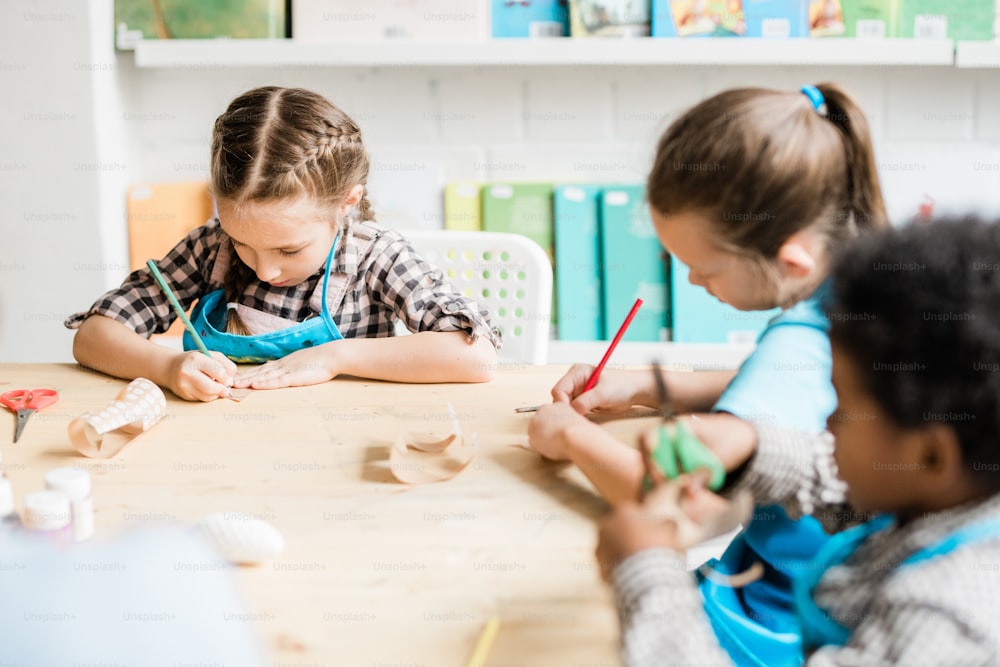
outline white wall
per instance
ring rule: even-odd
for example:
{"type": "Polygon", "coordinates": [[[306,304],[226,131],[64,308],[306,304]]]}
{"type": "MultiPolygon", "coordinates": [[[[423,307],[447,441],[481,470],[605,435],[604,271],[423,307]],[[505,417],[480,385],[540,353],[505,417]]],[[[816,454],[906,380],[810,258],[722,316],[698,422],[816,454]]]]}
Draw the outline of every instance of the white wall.
{"type": "Polygon", "coordinates": [[[307,67],[135,69],[132,54],[115,54],[112,48],[112,0],[30,2],[10,0],[0,4],[0,110],[3,121],[0,174],[0,361],[70,361],[71,333],[61,327],[63,316],[89,305],[105,287],[118,283],[125,273],[124,185],[145,180],[197,180],[206,178],[210,125],[232,97],[250,87],[268,84],[309,86],[327,95],[360,122],[374,159],[371,190],[382,221],[402,227],[440,227],[440,186],[448,179],[512,180],[633,181],[642,179],[657,134],[683,109],[707,95],[734,85],[758,85],[794,89],[807,82],[839,81],[855,93],[870,117],[891,213],[899,219],[915,214],[924,193],[938,200],[938,209],[986,208],[1000,214],[1000,70],[963,70],[950,67],[441,67],[359,68],[307,67]]]}

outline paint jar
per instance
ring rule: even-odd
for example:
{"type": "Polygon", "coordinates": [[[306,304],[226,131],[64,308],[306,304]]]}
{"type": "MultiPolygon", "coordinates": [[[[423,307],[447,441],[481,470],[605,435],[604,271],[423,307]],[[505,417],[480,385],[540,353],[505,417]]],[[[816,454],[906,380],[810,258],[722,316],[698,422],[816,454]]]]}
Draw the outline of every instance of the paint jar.
{"type": "Polygon", "coordinates": [[[16,510],[12,485],[9,478],[4,475],[0,475],[0,535],[9,533],[17,530],[21,528],[21,520],[16,510]]]}
{"type": "Polygon", "coordinates": [[[81,542],[90,539],[94,533],[94,511],[90,476],[86,471],[76,468],[62,467],[48,471],[44,477],[46,488],[50,490],[60,492],[69,497],[71,504],[71,517],[74,541],[81,542]]]}
{"type": "Polygon", "coordinates": [[[57,544],[71,544],[73,540],[71,501],[67,495],[61,492],[48,490],[27,494],[24,499],[24,524],[27,529],[37,534],[44,535],[57,544]]]}

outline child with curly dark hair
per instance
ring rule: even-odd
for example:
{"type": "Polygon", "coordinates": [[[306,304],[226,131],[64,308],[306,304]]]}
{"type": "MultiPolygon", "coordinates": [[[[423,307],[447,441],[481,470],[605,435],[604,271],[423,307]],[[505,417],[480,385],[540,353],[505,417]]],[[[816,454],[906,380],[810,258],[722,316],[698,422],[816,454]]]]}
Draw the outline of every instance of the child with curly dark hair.
{"type": "MultiPolygon", "coordinates": [[[[810,565],[795,576],[794,593],[809,665],[997,665],[1000,657],[1000,480],[1000,242],[1000,225],[964,218],[873,234],[851,245],[834,266],[832,302],[827,306],[838,407],[828,420],[829,433],[816,436],[763,424],[746,427],[757,444],[747,451],[727,493],[750,489],[757,503],[780,503],[792,517],[811,515],[834,534],[810,565]]],[[[602,526],[598,556],[615,589],[622,623],[625,664],[632,666],[662,664],[731,664],[708,622],[693,578],[684,571],[684,560],[676,551],[676,525],[650,517],[637,503],[621,505],[602,526]]],[[[705,489],[693,489],[684,510],[695,519],[724,501],[705,489]]]]}

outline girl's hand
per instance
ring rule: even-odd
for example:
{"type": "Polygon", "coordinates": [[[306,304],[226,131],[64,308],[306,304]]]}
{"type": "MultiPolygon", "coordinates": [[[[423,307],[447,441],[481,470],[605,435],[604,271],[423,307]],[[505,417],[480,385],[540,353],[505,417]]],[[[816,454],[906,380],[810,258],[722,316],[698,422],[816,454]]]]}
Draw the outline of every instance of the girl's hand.
{"type": "Polygon", "coordinates": [[[534,414],[529,424],[528,433],[530,447],[546,458],[553,460],[564,460],[568,459],[565,431],[571,426],[586,422],[586,419],[574,410],[566,403],[554,403],[541,406],[534,414]]]}
{"type": "Polygon", "coordinates": [[[636,396],[647,387],[637,385],[642,379],[627,371],[613,371],[605,370],[601,375],[597,384],[587,392],[582,391],[596,367],[590,365],[576,364],[558,381],[551,391],[554,402],[568,404],[581,415],[592,411],[613,412],[625,412],[636,404],[636,396]]]}
{"type": "Polygon", "coordinates": [[[332,379],[340,373],[335,368],[336,364],[331,360],[332,346],[337,346],[338,340],[320,346],[298,350],[280,359],[267,362],[237,375],[233,386],[238,388],[271,389],[319,384],[332,379]]]}
{"type": "Polygon", "coordinates": [[[168,368],[167,385],[172,392],[186,400],[208,402],[227,395],[238,368],[233,362],[219,352],[212,352],[210,357],[198,351],[189,351],[173,356],[168,368]]]}

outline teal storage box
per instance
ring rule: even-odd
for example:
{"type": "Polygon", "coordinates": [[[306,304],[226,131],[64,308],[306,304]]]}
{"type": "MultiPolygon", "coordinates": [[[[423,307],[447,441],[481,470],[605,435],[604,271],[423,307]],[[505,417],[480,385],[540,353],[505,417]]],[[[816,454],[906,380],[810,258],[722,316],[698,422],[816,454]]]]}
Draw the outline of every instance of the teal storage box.
{"type": "Polygon", "coordinates": [[[557,335],[559,340],[590,341],[603,340],[604,334],[602,308],[600,225],[600,204],[601,186],[589,185],[560,185],[555,187],[554,196],[555,240],[555,277],[557,308],[557,335]]]}
{"type": "Polygon", "coordinates": [[[638,297],[645,301],[622,339],[628,341],[666,341],[668,329],[668,292],[666,255],[655,233],[644,196],[644,188],[640,185],[606,187],[601,195],[600,215],[602,259],[602,282],[604,302],[604,338],[612,339],[638,297]]]}
{"type": "Polygon", "coordinates": [[[993,40],[994,0],[950,0],[946,3],[939,0],[902,0],[900,12],[900,37],[907,38],[936,39],[949,39],[965,41],[986,41],[993,40]]]}
{"type": "Polygon", "coordinates": [[[525,38],[566,37],[569,32],[569,21],[567,4],[558,0],[535,0],[531,2],[510,2],[506,0],[493,0],[491,7],[491,33],[493,38],[525,38]]]}
{"type": "Polygon", "coordinates": [[[688,279],[688,267],[671,256],[670,269],[671,340],[675,342],[694,343],[754,343],[771,319],[782,312],[777,308],[766,311],[741,311],[716,299],[700,286],[692,285],[688,279]]]}

